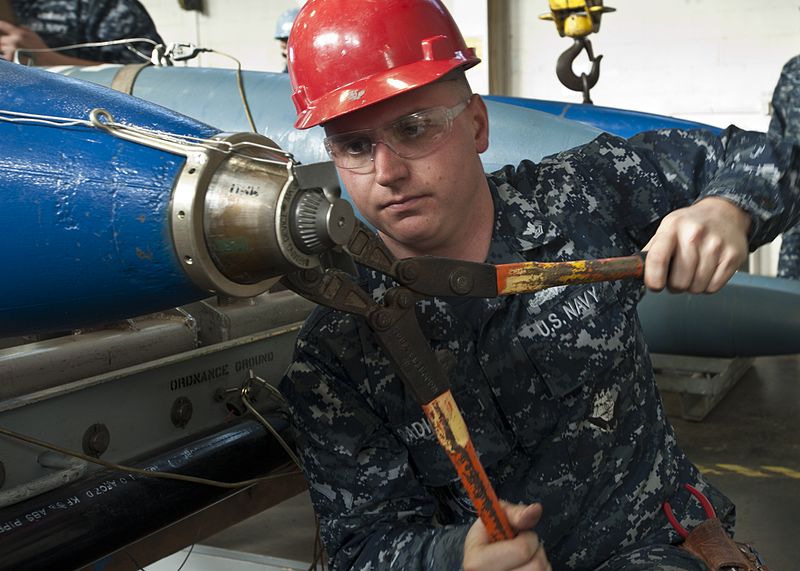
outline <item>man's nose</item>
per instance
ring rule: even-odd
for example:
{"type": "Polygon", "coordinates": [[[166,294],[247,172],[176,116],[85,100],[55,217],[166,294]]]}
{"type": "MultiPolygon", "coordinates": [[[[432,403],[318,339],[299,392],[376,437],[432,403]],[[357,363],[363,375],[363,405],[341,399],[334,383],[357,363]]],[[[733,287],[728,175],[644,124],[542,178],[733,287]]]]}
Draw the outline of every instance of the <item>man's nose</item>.
{"type": "Polygon", "coordinates": [[[375,179],[377,183],[383,186],[389,186],[394,182],[407,176],[408,172],[406,159],[402,158],[398,155],[387,145],[381,141],[374,144],[373,153],[373,160],[375,172],[375,179]]]}

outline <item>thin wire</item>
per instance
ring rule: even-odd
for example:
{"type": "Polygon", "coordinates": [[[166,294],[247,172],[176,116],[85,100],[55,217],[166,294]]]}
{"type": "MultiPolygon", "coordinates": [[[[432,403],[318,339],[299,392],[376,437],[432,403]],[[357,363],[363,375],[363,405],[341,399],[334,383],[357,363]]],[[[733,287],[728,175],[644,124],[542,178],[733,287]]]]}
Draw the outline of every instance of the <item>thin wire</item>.
{"type": "Polygon", "coordinates": [[[103,47],[115,45],[135,43],[148,43],[154,46],[159,44],[150,38],[125,38],[127,39],[122,39],[97,42],[89,42],[56,47],[40,48],[21,48],[16,51],[33,52],[54,52],[86,47],[103,47]]]}
{"type": "Polygon", "coordinates": [[[32,114],[25,112],[17,112],[0,109],[0,120],[16,123],[40,123],[53,126],[84,126],[93,127],[90,121],[86,120],[66,118],[53,116],[32,114]],[[10,117],[4,117],[3,114],[12,116],[10,117]]]}
{"type": "Polygon", "coordinates": [[[66,449],[50,443],[0,427],[0,434],[37,446],[81,459],[115,471],[135,474],[147,477],[175,480],[206,485],[228,489],[237,489],[246,487],[266,481],[289,476],[302,475],[302,471],[296,470],[274,474],[232,483],[197,477],[167,472],[145,470],[103,460],[78,452],[66,449]]]}
{"type": "MultiPolygon", "coordinates": [[[[297,466],[301,468],[300,460],[294,452],[266,419],[253,406],[249,399],[250,387],[246,384],[241,391],[241,397],[243,402],[248,409],[267,429],[277,440],[297,466]]],[[[307,571],[314,571],[317,567],[320,562],[322,571],[326,571],[326,565],[324,549],[321,539],[319,518],[315,513],[315,534],[313,550],[313,559],[307,571]]],[[[250,381],[258,381],[260,386],[268,390],[279,402],[284,403],[286,402],[283,396],[278,389],[264,379],[255,375],[250,369],[250,381]]]]}
{"type": "Polygon", "coordinates": [[[241,62],[235,57],[227,53],[212,49],[208,49],[208,52],[215,53],[231,59],[237,64],[237,84],[239,91],[240,97],[242,101],[247,119],[250,125],[252,132],[258,133],[249,105],[244,88],[241,62]]]}
{"type": "Polygon", "coordinates": [[[189,558],[193,550],[195,544],[193,543],[189,548],[185,558],[177,570],[177,571],[181,571],[185,565],[189,558]]]}
{"type": "MultiPolygon", "coordinates": [[[[15,123],[33,123],[56,127],[83,126],[108,130],[112,135],[116,131],[133,133],[142,137],[165,141],[175,144],[200,147],[204,149],[237,154],[243,149],[257,149],[280,155],[289,161],[295,160],[292,154],[280,148],[261,144],[251,141],[241,141],[236,143],[187,135],[183,135],[116,122],[112,120],[104,121],[99,126],[88,120],[34,114],[0,109],[0,121],[15,123]]],[[[279,160],[247,155],[253,161],[284,166],[286,162],[279,160]]]]}
{"type": "Polygon", "coordinates": [[[114,135],[114,131],[131,132],[143,137],[166,141],[174,144],[185,145],[194,145],[201,148],[234,154],[238,154],[240,148],[255,148],[281,154],[287,161],[283,161],[261,157],[246,155],[252,161],[285,166],[286,162],[293,160],[293,156],[289,153],[278,148],[247,141],[232,143],[228,141],[201,138],[188,135],[182,135],[149,129],[134,125],[129,125],[112,121],[106,121],[101,124],[114,135]]]}
{"type": "Polygon", "coordinates": [[[254,408],[249,399],[249,387],[244,387],[241,392],[241,398],[246,407],[271,434],[276,439],[295,465],[300,466],[300,461],[294,452],[285,441],[265,418],[254,408]]]}
{"type": "MultiPolygon", "coordinates": [[[[128,550],[125,550],[125,553],[129,558],[136,568],[140,571],[146,571],[144,567],[140,564],[138,562],[128,550]]],[[[195,544],[194,543],[189,546],[189,549],[183,561],[177,570],[177,571],[181,571],[187,562],[194,548],[195,544]]]]}
{"type": "Polygon", "coordinates": [[[132,45],[126,45],[126,48],[144,60],[150,62],[152,62],[152,56],[148,56],[148,55],[143,53],[137,49],[134,45],[130,44],[132,45]]]}
{"type": "Polygon", "coordinates": [[[130,559],[133,563],[136,568],[140,571],[145,571],[144,567],[139,564],[138,562],[128,550],[125,550],[125,553],[130,559]]]}
{"type": "MultiPolygon", "coordinates": [[[[14,56],[15,62],[19,63],[19,55],[39,53],[61,52],[80,48],[93,47],[106,47],[116,45],[125,44],[132,52],[145,61],[151,61],[151,58],[139,51],[134,45],[136,43],[148,43],[155,48],[160,44],[149,38],[127,38],[123,39],[98,42],[88,42],[56,47],[40,48],[21,48],[16,50],[14,56]]],[[[215,53],[228,58],[236,63],[236,67],[237,85],[247,120],[253,133],[258,133],[252,114],[247,97],[245,93],[241,61],[232,55],[218,50],[205,48],[201,51],[215,53]]]]}
{"type": "Polygon", "coordinates": [[[322,571],[326,570],[326,564],[324,556],[324,548],[322,544],[320,533],[320,523],[319,518],[315,513],[315,538],[313,550],[313,559],[309,568],[308,571],[315,571],[318,561],[321,565],[322,571]]]}
{"type": "Polygon", "coordinates": [[[23,55],[37,53],[61,52],[86,47],[105,47],[124,44],[137,55],[146,61],[151,61],[149,57],[132,47],[133,43],[149,43],[155,47],[159,44],[150,38],[127,38],[123,39],[113,40],[98,42],[88,42],[55,47],[39,48],[18,48],[15,52],[14,59],[16,63],[19,63],[19,54],[23,55]]]}

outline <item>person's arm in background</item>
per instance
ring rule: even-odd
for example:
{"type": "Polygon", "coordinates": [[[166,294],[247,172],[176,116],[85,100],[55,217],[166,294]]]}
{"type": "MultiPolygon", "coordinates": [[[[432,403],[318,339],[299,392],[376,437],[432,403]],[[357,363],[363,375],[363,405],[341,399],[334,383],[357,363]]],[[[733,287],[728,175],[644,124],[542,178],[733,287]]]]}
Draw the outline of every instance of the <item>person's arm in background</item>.
{"type": "Polygon", "coordinates": [[[149,57],[154,45],[163,42],[145,8],[136,0],[99,0],[89,3],[89,11],[83,15],[83,19],[75,23],[77,29],[72,30],[69,41],[51,41],[49,46],[39,34],[27,27],[0,21],[0,54],[5,59],[13,61],[15,53],[19,49],[21,63],[43,66],[60,65],[95,65],[103,63],[141,63],[149,57]],[[154,43],[139,42],[134,45],[145,57],[140,56],[124,45],[78,48],[65,51],[40,51],[78,43],[101,42],[129,38],[147,38],[154,43]]]}
{"type": "MultiPolygon", "coordinates": [[[[91,8],[87,14],[86,33],[88,37],[96,38],[95,42],[126,38],[146,38],[158,44],[164,44],[163,40],[156,30],[156,26],[148,13],[138,0],[96,0],[90,3],[91,8]]],[[[143,63],[143,59],[124,45],[117,45],[98,48],[98,58],[105,62],[114,63],[143,63]]],[[[152,44],[142,42],[134,46],[149,58],[153,48],[152,44]]]]}
{"type": "MultiPolygon", "coordinates": [[[[5,60],[14,61],[16,50],[45,50],[49,48],[37,33],[24,26],[17,26],[8,22],[0,20],[0,54],[5,60]]],[[[23,51],[20,55],[20,62],[24,64],[32,63],[43,66],[58,65],[96,65],[103,62],[87,60],[70,56],[63,53],[52,51],[39,51],[27,53],[23,51]]]]}
{"type": "MultiPolygon", "coordinates": [[[[370,397],[363,355],[353,318],[326,312],[327,318],[309,317],[297,346],[294,362],[279,386],[291,409],[299,454],[315,510],[320,519],[322,538],[334,569],[394,569],[406,571],[477,569],[502,570],[520,568],[522,563],[534,561],[537,566],[525,567],[544,571],[549,568],[543,548],[538,550],[538,539],[532,532],[522,533],[513,542],[516,549],[492,551],[482,523],[442,526],[435,522],[436,500],[421,483],[410,460],[409,452],[376,411],[370,397]],[[502,561],[503,553],[510,558],[507,565],[502,561]]],[[[513,525],[519,529],[534,527],[541,514],[541,507],[507,506],[506,510],[513,525]]]]}

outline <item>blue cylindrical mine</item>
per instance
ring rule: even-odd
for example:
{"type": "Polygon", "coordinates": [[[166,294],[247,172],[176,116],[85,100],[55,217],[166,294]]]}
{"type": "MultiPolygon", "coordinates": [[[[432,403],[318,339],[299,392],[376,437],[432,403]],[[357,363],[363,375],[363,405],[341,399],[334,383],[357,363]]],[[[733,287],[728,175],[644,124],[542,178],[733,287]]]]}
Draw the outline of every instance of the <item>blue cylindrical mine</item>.
{"type": "Polygon", "coordinates": [[[320,252],[346,240],[353,223],[352,210],[340,198],[333,164],[299,165],[267,137],[249,132],[225,133],[172,111],[95,84],[4,62],[0,66],[0,223],[10,240],[6,252],[6,278],[0,290],[0,336],[58,331],[97,325],[184,304],[212,294],[247,298],[264,292],[281,274],[318,265],[320,252]],[[301,211],[316,221],[300,243],[292,231],[299,224],[301,211]],[[300,205],[315,205],[309,214],[300,205]]]}
{"type": "Polygon", "coordinates": [[[638,308],[639,314],[648,344],[652,351],[661,353],[724,358],[792,354],[800,352],[800,281],[737,273],[720,292],[713,295],[672,294],[666,291],[646,294],[638,308]]]}
{"type": "MultiPolygon", "coordinates": [[[[0,337],[6,332],[49,330],[68,324],[73,327],[143,314],[208,296],[189,281],[177,260],[170,237],[169,206],[174,183],[186,159],[181,156],[118,138],[89,126],[58,126],[22,120],[26,117],[3,113],[0,122],[0,225],[6,238],[3,268],[5,274],[0,285],[0,337]]],[[[0,61],[0,108],[7,112],[86,120],[94,107],[107,109],[116,121],[206,138],[217,133],[215,129],[152,104],[95,85],[47,72],[0,61]]]]}

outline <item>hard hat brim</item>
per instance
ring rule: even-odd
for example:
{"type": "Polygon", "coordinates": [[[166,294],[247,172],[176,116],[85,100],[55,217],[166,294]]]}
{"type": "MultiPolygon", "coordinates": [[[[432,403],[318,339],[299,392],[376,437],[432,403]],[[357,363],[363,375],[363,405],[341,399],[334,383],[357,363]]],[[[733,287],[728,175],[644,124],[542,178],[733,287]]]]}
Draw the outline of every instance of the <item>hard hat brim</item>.
{"type": "Polygon", "coordinates": [[[299,113],[295,126],[298,129],[305,129],[321,124],[398,95],[434,82],[457,68],[468,69],[479,63],[480,59],[469,53],[446,60],[418,61],[365,78],[344,86],[321,97],[314,101],[308,101],[303,111],[299,113]]]}

